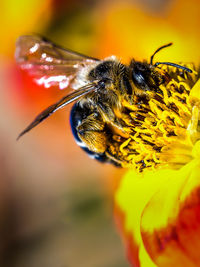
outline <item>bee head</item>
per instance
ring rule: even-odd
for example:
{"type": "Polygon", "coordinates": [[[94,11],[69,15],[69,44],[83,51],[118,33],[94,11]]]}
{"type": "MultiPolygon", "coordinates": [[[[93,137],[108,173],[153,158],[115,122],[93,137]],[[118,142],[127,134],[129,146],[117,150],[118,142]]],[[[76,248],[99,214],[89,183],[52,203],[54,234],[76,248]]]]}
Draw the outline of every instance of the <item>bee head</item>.
{"type": "Polygon", "coordinates": [[[140,62],[132,60],[130,64],[130,78],[133,82],[136,87],[143,90],[148,91],[152,90],[152,86],[154,85],[153,77],[152,75],[154,67],[151,65],[144,62],[140,62]]]}

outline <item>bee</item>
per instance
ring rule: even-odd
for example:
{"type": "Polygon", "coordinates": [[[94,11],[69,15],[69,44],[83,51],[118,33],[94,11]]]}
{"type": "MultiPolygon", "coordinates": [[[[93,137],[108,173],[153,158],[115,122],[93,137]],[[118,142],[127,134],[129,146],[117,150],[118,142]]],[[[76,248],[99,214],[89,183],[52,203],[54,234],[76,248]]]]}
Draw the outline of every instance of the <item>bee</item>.
{"type": "MultiPolygon", "coordinates": [[[[129,65],[122,64],[115,56],[108,57],[102,60],[84,55],[70,50],[64,49],[48,40],[38,36],[22,36],[17,40],[16,47],[16,60],[20,67],[32,75],[37,83],[46,87],[57,86],[61,89],[70,87],[73,91],[40,113],[19,135],[18,139],[28,132],[56,111],[75,101],[70,114],[70,122],[73,135],[78,145],[93,158],[99,161],[104,162],[112,163],[117,166],[122,166],[127,160],[124,156],[127,152],[122,152],[122,145],[128,141],[138,123],[138,118],[142,119],[141,113],[149,112],[142,108],[146,104],[152,96],[161,94],[160,89],[160,85],[168,84],[171,78],[168,72],[159,67],[161,65],[168,65],[177,68],[183,72],[192,73],[192,70],[184,66],[168,62],[158,62],[153,65],[153,59],[157,52],[164,48],[169,47],[172,43],[163,46],[157,49],[151,57],[150,62],[142,62],[132,59],[129,65]],[[135,118],[129,115],[134,108],[136,105],[141,112],[135,115],[135,118]]],[[[133,150],[128,152],[135,153],[133,150]]]]}

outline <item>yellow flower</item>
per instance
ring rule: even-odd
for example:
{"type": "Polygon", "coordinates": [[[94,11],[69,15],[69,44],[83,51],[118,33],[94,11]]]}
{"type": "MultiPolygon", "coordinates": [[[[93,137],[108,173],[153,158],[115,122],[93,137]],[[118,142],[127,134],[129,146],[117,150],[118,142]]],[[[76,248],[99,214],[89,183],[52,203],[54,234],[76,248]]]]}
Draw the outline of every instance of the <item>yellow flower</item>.
{"type": "MultiPolygon", "coordinates": [[[[180,79],[178,83],[175,78],[169,86],[170,96],[165,92],[166,88],[162,88],[165,101],[161,114],[156,113],[160,131],[163,135],[157,135],[154,141],[164,145],[157,155],[158,159],[153,166],[161,166],[157,168],[149,170],[145,167],[143,172],[139,173],[134,170],[130,170],[123,178],[116,194],[116,208],[117,218],[122,228],[128,250],[129,261],[135,266],[148,267],[155,267],[182,266],[189,267],[200,266],[200,197],[200,121],[199,117],[200,111],[200,80],[190,89],[189,82],[185,83],[180,79]],[[182,90],[180,95],[176,92],[178,88],[182,90]],[[171,113],[168,109],[168,105],[173,107],[171,113]],[[174,123],[169,123],[171,119],[174,123]],[[169,134],[172,130],[174,134],[169,134]]],[[[151,139],[158,129],[153,132],[153,127],[150,127],[151,139]]]]}
{"type": "MultiPolygon", "coordinates": [[[[138,127],[135,135],[120,148],[124,154],[128,151],[127,146],[131,146],[138,151],[137,155],[126,155],[129,164],[134,165],[134,169],[129,170],[121,180],[115,195],[116,211],[116,219],[124,239],[129,260],[133,266],[149,267],[190,266],[200,266],[200,184],[200,146],[199,136],[200,88],[200,83],[195,73],[189,79],[183,80],[181,76],[176,73],[177,69],[169,68],[173,79],[164,87],[160,88],[163,96],[161,102],[152,97],[149,103],[150,113],[146,114],[143,123],[138,127]]],[[[200,39],[199,24],[199,16],[200,8],[199,1],[173,0],[168,7],[158,14],[142,9],[137,6],[127,5],[121,1],[119,5],[109,9],[99,27],[102,31],[103,39],[107,40],[106,45],[101,47],[99,52],[102,57],[112,54],[118,55],[124,62],[129,62],[131,57],[141,60],[150,58],[152,52],[160,46],[172,41],[174,46],[159,53],[157,60],[173,62],[194,62],[199,64],[199,43],[200,39]]],[[[138,112],[132,108],[133,115],[138,112]]]]}
{"type": "MultiPolygon", "coordinates": [[[[159,71],[168,76],[169,82],[166,84],[160,86],[157,92],[152,91],[148,91],[149,100],[139,104],[137,99],[133,105],[124,103],[124,106],[130,110],[129,115],[134,121],[134,128],[131,128],[130,138],[120,146],[121,153],[124,153],[123,159],[127,162],[124,166],[133,166],[140,171],[147,168],[164,168],[162,167],[179,168],[191,159],[191,152],[193,148],[193,143],[198,138],[198,134],[195,130],[198,115],[196,108],[193,108],[193,103],[191,103],[190,94],[191,88],[195,83],[197,79],[197,72],[193,71],[192,74],[186,73],[179,69],[170,67],[164,65],[159,71]],[[189,123],[192,116],[192,121],[189,123]]],[[[186,67],[191,67],[188,63],[186,67]]]]}

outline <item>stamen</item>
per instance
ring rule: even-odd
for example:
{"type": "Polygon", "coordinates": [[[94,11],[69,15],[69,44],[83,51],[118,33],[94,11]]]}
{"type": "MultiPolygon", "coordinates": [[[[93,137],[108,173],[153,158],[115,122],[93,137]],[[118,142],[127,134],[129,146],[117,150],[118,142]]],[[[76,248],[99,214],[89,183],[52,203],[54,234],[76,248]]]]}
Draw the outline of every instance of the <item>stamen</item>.
{"type": "MultiPolygon", "coordinates": [[[[197,79],[197,75],[196,72],[188,73],[184,80],[177,71],[177,69],[173,69],[166,66],[162,68],[169,73],[170,77],[174,77],[166,84],[159,85],[159,93],[148,91],[149,96],[147,101],[141,101],[137,95],[134,101],[134,106],[124,102],[124,106],[129,110],[129,120],[124,118],[130,132],[130,138],[121,144],[119,154],[123,162],[123,166],[126,167],[134,166],[139,171],[149,168],[153,169],[161,167],[172,168],[176,169],[191,160],[193,144],[191,141],[191,130],[197,123],[193,120],[192,126],[190,122],[194,112],[190,103],[189,98],[191,88],[190,84],[194,85],[197,79]]],[[[200,138],[200,134],[198,132],[198,138],[200,138]]]]}

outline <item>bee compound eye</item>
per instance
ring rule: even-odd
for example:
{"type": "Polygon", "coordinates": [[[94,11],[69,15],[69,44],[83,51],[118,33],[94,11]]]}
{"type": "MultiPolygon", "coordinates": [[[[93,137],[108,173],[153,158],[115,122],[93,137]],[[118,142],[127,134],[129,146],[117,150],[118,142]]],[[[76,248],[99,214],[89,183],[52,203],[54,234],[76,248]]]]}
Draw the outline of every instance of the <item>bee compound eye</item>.
{"type": "Polygon", "coordinates": [[[142,69],[140,65],[137,66],[136,64],[134,68],[133,67],[132,75],[133,81],[136,85],[137,86],[143,86],[145,83],[145,70],[143,68],[142,69]]]}
{"type": "Polygon", "coordinates": [[[144,90],[149,90],[150,86],[151,69],[150,68],[148,64],[140,62],[134,62],[132,65],[132,79],[136,87],[137,87],[144,90]]]}

